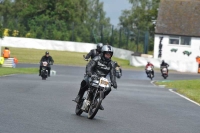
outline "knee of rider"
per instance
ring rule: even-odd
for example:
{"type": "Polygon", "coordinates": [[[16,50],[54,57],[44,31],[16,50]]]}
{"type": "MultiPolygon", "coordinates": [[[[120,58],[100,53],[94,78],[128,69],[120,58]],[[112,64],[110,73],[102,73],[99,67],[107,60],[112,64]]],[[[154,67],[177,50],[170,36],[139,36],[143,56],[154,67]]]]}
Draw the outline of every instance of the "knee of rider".
{"type": "Polygon", "coordinates": [[[86,81],[84,79],[81,83],[81,88],[82,88],[87,85],[86,81]]]}
{"type": "Polygon", "coordinates": [[[109,87],[107,88],[106,88],[105,92],[109,93],[111,90],[111,88],[109,87]]]}

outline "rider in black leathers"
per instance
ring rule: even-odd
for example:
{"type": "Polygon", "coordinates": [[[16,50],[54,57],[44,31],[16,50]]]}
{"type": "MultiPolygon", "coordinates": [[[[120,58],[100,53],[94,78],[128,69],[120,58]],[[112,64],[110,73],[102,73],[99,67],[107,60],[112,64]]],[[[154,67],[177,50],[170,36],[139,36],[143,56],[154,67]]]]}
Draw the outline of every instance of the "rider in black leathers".
{"type": "Polygon", "coordinates": [[[167,64],[163,59],[162,62],[160,66],[160,70],[162,74],[162,69],[163,67],[167,68],[167,72],[168,74],[168,70],[169,64],[167,64]]]}
{"type": "MultiPolygon", "coordinates": [[[[88,89],[89,79],[91,76],[92,75],[96,75],[100,77],[102,76],[105,77],[110,73],[110,79],[114,88],[117,88],[117,86],[115,74],[115,62],[112,61],[111,58],[113,54],[113,50],[112,46],[108,45],[104,45],[101,50],[102,52],[103,53],[99,55],[94,58],[87,64],[86,69],[86,74],[83,80],[82,80],[79,92],[76,98],[75,97],[75,102],[77,102],[77,103],[81,100],[83,96],[85,91],[88,89]]],[[[106,96],[110,93],[111,89],[112,88],[108,88],[105,92],[104,95],[106,96]]],[[[104,110],[103,106],[100,106],[100,109],[103,110],[104,110]]]]}
{"type": "Polygon", "coordinates": [[[97,46],[97,48],[96,49],[92,49],[86,56],[85,59],[88,60],[91,56],[91,60],[92,59],[96,56],[100,54],[101,54],[101,49],[103,46],[103,44],[102,43],[98,43],[97,46]]]}
{"type": "Polygon", "coordinates": [[[50,64],[53,64],[54,62],[53,58],[50,56],[48,51],[46,51],[44,56],[41,58],[40,63],[39,76],[41,76],[42,62],[46,61],[48,64],[47,68],[48,72],[48,76],[50,77],[50,73],[51,69],[50,64]]]}
{"type": "Polygon", "coordinates": [[[120,78],[122,75],[122,70],[120,66],[117,62],[113,62],[115,63],[115,75],[116,73],[116,68],[118,67],[121,74],[121,76],[116,78],[120,78]]]}

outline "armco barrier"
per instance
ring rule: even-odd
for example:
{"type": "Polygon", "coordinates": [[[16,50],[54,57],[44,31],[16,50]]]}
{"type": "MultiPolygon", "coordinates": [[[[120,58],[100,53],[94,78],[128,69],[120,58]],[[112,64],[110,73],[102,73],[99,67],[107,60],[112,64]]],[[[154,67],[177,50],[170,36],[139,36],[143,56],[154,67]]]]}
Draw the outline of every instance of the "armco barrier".
{"type": "Polygon", "coordinates": [[[4,64],[3,62],[2,67],[8,67],[15,68],[16,66],[16,64],[14,62],[14,58],[5,58],[4,60],[4,64]]]}
{"type": "MultiPolygon", "coordinates": [[[[29,38],[13,37],[4,37],[3,40],[0,40],[1,41],[0,44],[2,44],[2,46],[14,47],[21,48],[31,48],[35,49],[52,50],[68,51],[83,52],[88,52],[92,49],[94,49],[96,48],[96,44],[86,43],[75,42],[63,41],[48,40],[36,39],[29,38]]],[[[114,48],[114,56],[118,58],[129,60],[132,53],[133,53],[132,51],[116,48],[114,48]]]]}

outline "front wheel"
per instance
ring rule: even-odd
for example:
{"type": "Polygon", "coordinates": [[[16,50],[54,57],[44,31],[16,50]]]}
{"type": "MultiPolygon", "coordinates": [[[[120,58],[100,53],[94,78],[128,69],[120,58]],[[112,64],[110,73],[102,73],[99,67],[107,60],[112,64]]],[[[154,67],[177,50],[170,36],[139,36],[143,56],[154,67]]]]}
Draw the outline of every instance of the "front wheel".
{"type": "Polygon", "coordinates": [[[167,75],[163,75],[164,79],[167,79],[167,75]]]}
{"type": "Polygon", "coordinates": [[[81,103],[77,103],[75,111],[76,115],[80,116],[83,112],[81,109],[82,105],[82,101],[81,103]]]}
{"type": "Polygon", "coordinates": [[[103,90],[101,93],[100,91],[100,96],[98,95],[96,96],[95,101],[95,102],[91,104],[89,110],[88,115],[88,119],[93,119],[97,113],[102,102],[103,98],[102,97],[104,94],[103,90]]]}

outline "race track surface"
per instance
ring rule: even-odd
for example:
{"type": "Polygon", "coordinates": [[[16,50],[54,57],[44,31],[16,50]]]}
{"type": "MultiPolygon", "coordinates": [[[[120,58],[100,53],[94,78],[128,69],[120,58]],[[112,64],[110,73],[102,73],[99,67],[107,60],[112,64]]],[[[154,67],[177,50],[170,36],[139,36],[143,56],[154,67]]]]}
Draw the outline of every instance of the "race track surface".
{"type": "MultiPolygon", "coordinates": [[[[171,92],[167,89],[154,86],[146,76],[146,74],[142,71],[123,70],[123,75],[121,79],[117,79],[118,86],[117,90],[113,89],[103,102],[104,111],[99,111],[94,119],[92,120],[87,119],[87,114],[83,113],[80,117],[75,115],[75,108],[76,104],[71,101],[74,99],[78,92],[81,80],[82,80],[85,68],[84,67],[62,66],[54,65],[51,69],[56,70],[57,74],[56,76],[52,76],[45,81],[41,80],[38,74],[28,75],[13,75],[0,77],[0,133],[106,133],[185,133],[200,133],[200,107],[195,104],[188,101],[171,92]]],[[[189,74],[171,73],[168,80],[193,79],[199,78],[199,75],[195,74],[189,74]]],[[[38,65],[23,64],[19,64],[18,67],[38,67],[38,65]]],[[[156,73],[154,80],[163,80],[160,73],[156,73]]]]}

